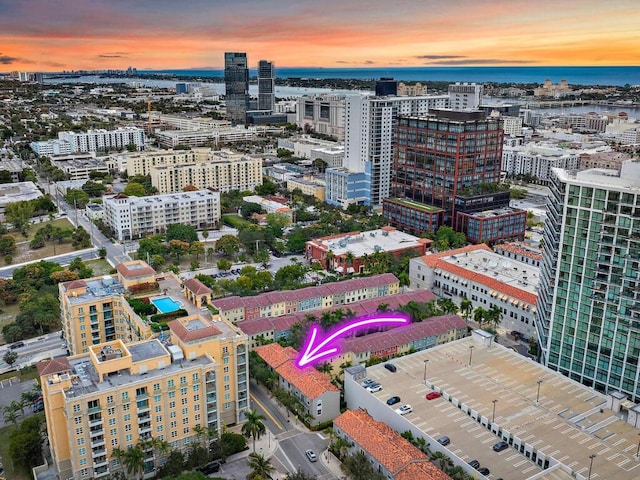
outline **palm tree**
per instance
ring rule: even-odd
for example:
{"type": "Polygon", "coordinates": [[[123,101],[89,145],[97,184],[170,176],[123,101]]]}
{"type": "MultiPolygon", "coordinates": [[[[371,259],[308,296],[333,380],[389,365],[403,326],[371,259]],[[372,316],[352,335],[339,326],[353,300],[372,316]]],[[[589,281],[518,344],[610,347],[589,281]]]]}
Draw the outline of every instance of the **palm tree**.
{"type": "Polygon", "coordinates": [[[493,324],[495,329],[501,323],[502,319],[502,312],[501,308],[497,305],[493,305],[489,308],[488,312],[487,317],[488,322],[493,324]]]}
{"type": "Polygon", "coordinates": [[[260,439],[260,436],[266,432],[266,427],[262,421],[263,420],[267,420],[265,416],[258,413],[256,409],[253,409],[252,411],[246,414],[246,421],[241,430],[243,435],[247,438],[252,437],[253,439],[253,449],[255,454],[255,444],[256,438],[260,439]]]}
{"type": "Polygon", "coordinates": [[[118,464],[123,464],[123,461],[126,455],[126,451],[120,448],[120,447],[116,447],[112,450],[111,457],[117,460],[118,464]]]}
{"type": "Polygon", "coordinates": [[[377,308],[377,311],[381,312],[385,312],[388,311],[389,307],[389,304],[383,302],[379,304],[377,308]]]}
{"type": "Polygon", "coordinates": [[[249,467],[253,470],[247,476],[247,480],[272,480],[272,475],[276,470],[271,464],[269,459],[267,459],[263,456],[254,452],[249,455],[249,467]]]}
{"type": "Polygon", "coordinates": [[[323,330],[326,331],[333,326],[336,322],[335,321],[334,313],[328,310],[324,311],[320,317],[319,322],[320,325],[323,330]]]}
{"type": "Polygon", "coordinates": [[[478,323],[478,326],[481,327],[487,317],[487,310],[486,310],[482,307],[478,307],[474,310],[474,313],[473,317],[475,322],[478,323]]]}
{"type": "Polygon", "coordinates": [[[198,444],[202,446],[204,442],[203,441],[204,439],[205,443],[209,432],[207,428],[203,427],[200,425],[196,425],[193,429],[193,430],[196,435],[197,440],[198,444]]]}
{"type": "Polygon", "coordinates": [[[302,470],[299,469],[295,472],[290,472],[286,474],[285,480],[317,480],[317,476],[312,475],[302,470]]]}
{"type": "Polygon", "coordinates": [[[335,256],[335,254],[330,250],[326,253],[325,257],[326,261],[326,269],[329,270],[333,270],[333,262],[332,262],[335,256]]]}
{"type": "Polygon", "coordinates": [[[16,411],[9,409],[5,406],[3,416],[5,423],[13,423],[17,428],[17,421],[19,417],[19,415],[16,411]]]}
{"type": "Polygon", "coordinates": [[[122,459],[122,463],[126,468],[128,474],[132,474],[137,477],[139,473],[143,471],[145,466],[145,453],[140,446],[137,445],[127,449],[123,458],[122,459]]]}
{"type": "Polygon", "coordinates": [[[465,298],[461,300],[460,305],[460,310],[466,322],[468,323],[471,313],[473,309],[473,305],[472,301],[467,298],[465,298]]]}
{"type": "Polygon", "coordinates": [[[438,306],[443,314],[453,315],[458,312],[458,308],[457,304],[450,299],[451,298],[439,298],[437,301],[438,306]]]}
{"type": "MultiPolygon", "coordinates": [[[[352,266],[355,260],[355,256],[351,251],[347,251],[347,252],[345,255],[345,261],[347,266],[352,266]]],[[[348,273],[346,270],[345,273],[348,273]]]]}

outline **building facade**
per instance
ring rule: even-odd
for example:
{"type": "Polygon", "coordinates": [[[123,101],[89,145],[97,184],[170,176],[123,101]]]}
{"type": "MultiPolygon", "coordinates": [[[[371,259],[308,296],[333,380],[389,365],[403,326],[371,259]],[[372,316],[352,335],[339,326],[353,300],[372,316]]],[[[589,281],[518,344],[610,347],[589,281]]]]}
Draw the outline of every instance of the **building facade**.
{"type": "Polygon", "coordinates": [[[351,232],[313,239],[305,243],[305,258],[309,263],[318,262],[322,264],[323,268],[343,274],[363,273],[369,261],[373,261],[376,253],[383,252],[398,256],[411,252],[417,255],[424,255],[431,240],[423,238],[419,238],[391,227],[386,226],[376,230],[361,232],[351,232]]]}
{"type": "Polygon", "coordinates": [[[246,53],[225,52],[225,67],[224,71],[225,89],[225,98],[227,113],[227,118],[235,124],[244,124],[246,120],[246,113],[249,107],[249,73],[246,53]]]}
{"type": "Polygon", "coordinates": [[[483,93],[483,87],[481,84],[469,83],[456,83],[448,86],[448,91],[450,102],[450,109],[458,111],[470,111],[477,110],[481,104],[483,93]]]}
{"type": "Polygon", "coordinates": [[[296,125],[304,130],[312,130],[318,133],[331,136],[340,141],[344,140],[345,134],[345,100],[346,96],[343,94],[320,94],[322,95],[304,96],[299,97],[297,101],[296,118],[296,125]]]}
{"type": "Polygon", "coordinates": [[[640,161],[625,161],[620,171],[597,169],[576,172],[554,169],[550,187],[552,194],[548,203],[549,215],[545,224],[545,229],[537,321],[540,361],[548,367],[601,392],[615,390],[631,396],[632,401],[640,400],[640,371],[637,360],[640,355],[640,333],[636,327],[640,319],[640,285],[637,274],[640,269],[640,161]]]}
{"type": "Polygon", "coordinates": [[[580,163],[579,151],[560,147],[554,144],[534,142],[530,142],[523,145],[509,146],[503,146],[502,168],[509,176],[528,175],[538,178],[542,182],[547,183],[551,176],[551,168],[559,168],[573,170],[578,168],[580,163]]]}
{"type": "Polygon", "coordinates": [[[274,110],[275,100],[275,70],[274,63],[264,60],[260,60],[258,64],[258,110],[271,112],[274,110]]]}
{"type": "Polygon", "coordinates": [[[219,191],[202,190],[172,194],[158,195],[143,197],[129,197],[123,194],[104,198],[104,221],[112,229],[118,241],[129,240],[147,235],[164,233],[169,225],[182,224],[191,226],[199,230],[216,227],[221,217],[220,204],[220,195],[219,191]]]}
{"type": "Polygon", "coordinates": [[[201,189],[210,188],[224,193],[232,190],[253,191],[255,187],[262,184],[262,159],[223,152],[217,152],[209,157],[210,161],[184,164],[154,166],[149,169],[152,185],[161,193],[171,193],[182,192],[188,185],[201,189]]]}
{"type": "Polygon", "coordinates": [[[213,322],[195,315],[171,322],[171,343],[161,343],[157,338],[128,344],[119,339],[91,345],[85,353],[41,362],[38,366],[47,421],[47,430],[52,456],[60,479],[103,478],[120,471],[127,475],[126,466],[119,461],[117,453],[138,445],[145,452],[143,474],[151,476],[164,461],[165,453],[161,453],[144,442],[153,438],[167,443],[171,448],[185,451],[200,440],[199,427],[221,435],[224,425],[233,425],[243,420],[248,404],[248,362],[245,336],[224,321],[213,322]]]}
{"type": "Polygon", "coordinates": [[[535,325],[537,296],[536,289],[539,282],[539,268],[533,265],[504,257],[491,251],[488,246],[481,244],[425,256],[410,260],[409,269],[410,287],[417,289],[428,289],[441,298],[448,298],[459,304],[465,298],[472,302],[473,310],[479,307],[489,310],[494,305],[501,309],[501,327],[507,331],[517,331],[527,338],[536,338],[536,329],[535,325]]]}
{"type": "Polygon", "coordinates": [[[144,130],[140,128],[131,126],[118,128],[114,130],[90,130],[86,132],[59,132],[58,137],[60,141],[69,142],[71,153],[79,153],[105,151],[112,149],[125,149],[130,146],[134,146],[136,150],[143,150],[145,147],[145,139],[144,130]]]}
{"type": "Polygon", "coordinates": [[[384,200],[383,209],[383,216],[393,223],[393,225],[401,230],[414,235],[421,235],[427,232],[435,233],[439,227],[443,224],[444,209],[417,202],[404,198],[389,198],[384,200]]]}

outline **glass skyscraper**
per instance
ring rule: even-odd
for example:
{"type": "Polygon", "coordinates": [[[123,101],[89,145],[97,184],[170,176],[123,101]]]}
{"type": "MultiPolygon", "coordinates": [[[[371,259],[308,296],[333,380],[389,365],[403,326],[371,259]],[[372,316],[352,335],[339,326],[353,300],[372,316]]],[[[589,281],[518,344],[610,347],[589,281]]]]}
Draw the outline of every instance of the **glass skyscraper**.
{"type": "Polygon", "coordinates": [[[553,168],[549,214],[545,228],[536,324],[539,340],[539,360],[548,367],[601,392],[620,391],[630,396],[633,402],[640,399],[640,160],[624,162],[620,171],[593,169],[577,172],[553,168]]]}
{"type": "Polygon", "coordinates": [[[244,124],[246,121],[246,115],[249,105],[249,89],[248,85],[249,79],[249,73],[246,53],[241,53],[225,52],[225,68],[224,72],[225,86],[225,94],[227,114],[227,118],[235,124],[244,124]]]}
{"type": "Polygon", "coordinates": [[[260,60],[258,64],[258,110],[267,111],[273,111],[275,102],[275,75],[273,62],[271,62],[264,60],[260,60]]]}

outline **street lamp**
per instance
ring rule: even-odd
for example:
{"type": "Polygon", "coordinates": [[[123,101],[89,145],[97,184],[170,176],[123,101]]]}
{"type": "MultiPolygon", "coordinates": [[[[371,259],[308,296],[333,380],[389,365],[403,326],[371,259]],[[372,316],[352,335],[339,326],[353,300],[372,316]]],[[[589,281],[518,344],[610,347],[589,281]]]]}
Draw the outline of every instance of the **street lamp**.
{"type": "Polygon", "coordinates": [[[542,379],[541,379],[537,381],[538,386],[537,391],[536,405],[539,402],[540,388],[543,381],[542,379]]]}
{"type": "Polygon", "coordinates": [[[596,454],[593,454],[589,456],[590,460],[589,472],[588,473],[588,480],[591,480],[591,474],[592,470],[593,460],[596,456],[596,454]]]}
{"type": "Polygon", "coordinates": [[[495,412],[496,404],[498,401],[499,400],[495,399],[493,400],[492,401],[493,405],[492,422],[493,423],[494,423],[495,417],[495,412]]]}
{"type": "Polygon", "coordinates": [[[474,347],[472,344],[471,346],[469,346],[470,353],[469,360],[469,364],[468,366],[470,367],[472,363],[472,354],[474,347]]]}
{"type": "Polygon", "coordinates": [[[429,361],[430,360],[426,359],[424,361],[424,382],[426,385],[426,374],[427,364],[429,361]]]}
{"type": "MultiPolygon", "coordinates": [[[[637,458],[640,454],[640,439],[639,437],[638,445],[636,455],[637,458]]],[[[640,438],[640,433],[638,434],[639,436],[640,438]]]]}

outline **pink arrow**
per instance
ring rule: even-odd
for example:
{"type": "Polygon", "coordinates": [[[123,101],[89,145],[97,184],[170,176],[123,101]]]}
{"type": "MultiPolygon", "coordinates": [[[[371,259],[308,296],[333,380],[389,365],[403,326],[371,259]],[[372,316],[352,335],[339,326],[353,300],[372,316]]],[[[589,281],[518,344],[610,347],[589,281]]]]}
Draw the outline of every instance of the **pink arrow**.
{"type": "Polygon", "coordinates": [[[334,346],[327,348],[331,342],[343,336],[350,331],[359,328],[369,326],[394,325],[398,326],[410,323],[409,318],[402,316],[392,316],[386,315],[361,319],[350,322],[332,333],[318,344],[315,345],[319,330],[317,326],[313,326],[303,351],[304,353],[297,360],[296,365],[301,368],[316,362],[323,358],[336,355],[339,349],[334,346]]]}

